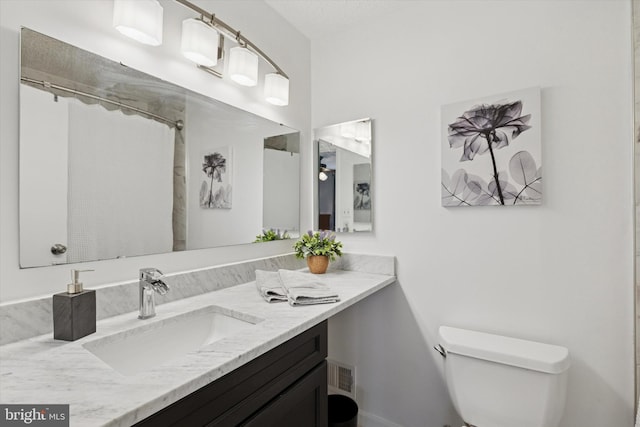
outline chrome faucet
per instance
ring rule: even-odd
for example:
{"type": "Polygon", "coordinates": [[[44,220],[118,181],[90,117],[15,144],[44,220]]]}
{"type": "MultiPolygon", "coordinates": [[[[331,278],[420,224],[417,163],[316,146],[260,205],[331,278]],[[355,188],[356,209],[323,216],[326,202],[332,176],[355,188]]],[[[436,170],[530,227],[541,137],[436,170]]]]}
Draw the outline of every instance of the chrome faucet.
{"type": "Polygon", "coordinates": [[[155,268],[145,268],[140,269],[139,282],[139,319],[147,319],[155,316],[155,303],[154,296],[155,292],[164,295],[169,291],[169,287],[162,281],[163,273],[159,270],[155,268]]]}

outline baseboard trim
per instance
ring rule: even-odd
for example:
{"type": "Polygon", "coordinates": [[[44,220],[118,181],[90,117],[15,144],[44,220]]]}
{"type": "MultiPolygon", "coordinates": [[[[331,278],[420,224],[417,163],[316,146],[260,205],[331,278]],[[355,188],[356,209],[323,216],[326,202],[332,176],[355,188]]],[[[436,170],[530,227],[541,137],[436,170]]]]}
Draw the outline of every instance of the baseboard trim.
{"type": "Polygon", "coordinates": [[[359,427],[404,427],[400,425],[373,414],[363,411],[359,411],[358,424],[359,427]]]}

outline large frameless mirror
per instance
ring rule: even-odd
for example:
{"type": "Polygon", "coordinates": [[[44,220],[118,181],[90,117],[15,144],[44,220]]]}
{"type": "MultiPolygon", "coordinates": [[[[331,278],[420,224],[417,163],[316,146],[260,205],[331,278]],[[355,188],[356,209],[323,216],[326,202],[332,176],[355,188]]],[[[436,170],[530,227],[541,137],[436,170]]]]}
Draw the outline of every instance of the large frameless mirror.
{"type": "Polygon", "coordinates": [[[20,263],[22,268],[108,259],[250,243],[266,228],[279,228],[295,238],[299,227],[299,132],[295,130],[130,68],[124,65],[23,27],[21,34],[20,134],[20,263]]]}
{"type": "Polygon", "coordinates": [[[372,132],[371,119],[367,118],[314,129],[314,140],[318,148],[317,187],[317,228],[323,230],[332,230],[338,232],[369,232],[373,230],[373,212],[372,197],[373,193],[372,172],[372,132]]]}

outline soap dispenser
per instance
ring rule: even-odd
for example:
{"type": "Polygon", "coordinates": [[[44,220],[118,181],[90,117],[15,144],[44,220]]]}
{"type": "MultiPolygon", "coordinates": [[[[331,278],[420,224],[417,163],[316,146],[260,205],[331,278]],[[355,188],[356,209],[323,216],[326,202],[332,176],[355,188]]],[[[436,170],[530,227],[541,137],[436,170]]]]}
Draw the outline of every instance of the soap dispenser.
{"type": "Polygon", "coordinates": [[[73,341],[93,333],[96,331],[96,295],[95,290],[84,290],[83,285],[79,280],[80,273],[94,270],[79,270],[71,269],[72,282],[67,285],[67,292],[65,292],[53,295],[53,321],[54,339],[73,341]]]}

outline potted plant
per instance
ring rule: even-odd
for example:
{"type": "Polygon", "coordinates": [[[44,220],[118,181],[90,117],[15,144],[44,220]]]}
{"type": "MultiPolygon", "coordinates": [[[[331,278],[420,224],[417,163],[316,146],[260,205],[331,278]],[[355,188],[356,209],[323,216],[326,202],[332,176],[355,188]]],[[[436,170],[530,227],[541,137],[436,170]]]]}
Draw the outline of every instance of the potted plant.
{"type": "Polygon", "coordinates": [[[280,229],[275,230],[273,229],[269,229],[267,230],[263,229],[261,234],[256,236],[254,243],[281,240],[289,239],[290,237],[287,231],[285,230],[281,233],[280,229]]]}
{"type": "Polygon", "coordinates": [[[341,256],[342,243],[336,240],[336,233],[328,231],[318,231],[314,232],[310,230],[305,234],[303,234],[299,240],[294,244],[295,256],[300,259],[306,258],[310,272],[316,274],[321,274],[325,273],[330,261],[334,261],[337,256],[341,256]]]}

